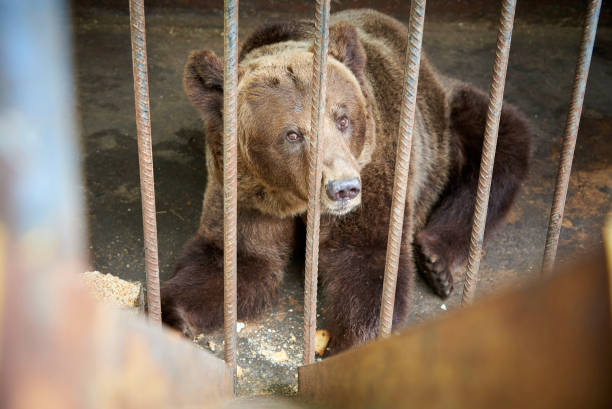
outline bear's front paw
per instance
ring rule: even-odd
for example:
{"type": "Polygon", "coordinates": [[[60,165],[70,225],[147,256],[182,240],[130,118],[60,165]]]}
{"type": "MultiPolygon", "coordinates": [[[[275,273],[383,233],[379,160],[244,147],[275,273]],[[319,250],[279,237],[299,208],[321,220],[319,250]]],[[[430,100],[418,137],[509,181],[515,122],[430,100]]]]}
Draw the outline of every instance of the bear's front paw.
{"type": "Polygon", "coordinates": [[[377,318],[379,313],[378,309],[371,309],[372,315],[363,314],[362,319],[357,322],[334,322],[327,320],[326,325],[329,335],[329,343],[325,351],[324,357],[329,357],[337,354],[358,345],[366,343],[376,338],[379,322],[377,318]]]}
{"type": "Polygon", "coordinates": [[[453,277],[451,273],[446,259],[432,249],[432,246],[428,245],[425,240],[417,239],[416,254],[416,260],[419,270],[429,285],[438,296],[444,299],[450,296],[453,289],[453,277]]]}

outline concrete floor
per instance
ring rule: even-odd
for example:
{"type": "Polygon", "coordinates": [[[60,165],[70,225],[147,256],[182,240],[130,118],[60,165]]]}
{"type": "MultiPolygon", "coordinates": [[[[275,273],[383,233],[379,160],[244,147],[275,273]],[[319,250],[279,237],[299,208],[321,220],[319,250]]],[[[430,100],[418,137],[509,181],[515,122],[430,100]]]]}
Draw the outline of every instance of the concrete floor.
{"type": "MultiPolygon", "coordinates": [[[[78,99],[92,268],[132,280],[144,280],[144,270],[137,153],[130,46],[129,17],[124,13],[88,8],[79,10],[73,21],[78,99]]],[[[578,16],[543,16],[541,20],[519,17],[515,25],[505,96],[507,100],[519,106],[532,119],[536,135],[531,174],[505,227],[488,243],[481,267],[479,296],[535,278],[541,262],[554,180],[581,32],[578,16]]],[[[198,48],[209,48],[222,55],[222,15],[216,10],[197,13],[156,10],[148,15],[147,26],[160,266],[162,279],[167,278],[176,257],[185,241],[197,228],[205,179],[204,159],[201,150],[204,135],[200,118],[183,93],[181,81],[183,64],[189,51],[198,48]]],[[[608,25],[599,28],[586,96],[559,249],[559,260],[563,262],[601,242],[602,221],[612,202],[612,29],[608,25]]],[[[291,394],[297,389],[297,366],[301,360],[302,316],[301,272],[298,267],[288,273],[279,305],[260,321],[247,324],[239,334],[239,364],[244,370],[237,389],[242,394],[276,393],[291,394]]],[[[452,16],[427,15],[424,44],[431,60],[442,72],[473,83],[483,89],[488,89],[494,52],[496,29],[495,19],[460,13],[452,16]]],[[[409,323],[415,323],[444,312],[441,301],[419,281],[409,323]]],[[[300,8],[299,15],[247,8],[240,20],[240,34],[243,38],[262,22],[309,16],[312,11],[300,8]]],[[[200,346],[220,354],[222,337],[218,334],[198,339],[200,346]]],[[[457,283],[455,293],[443,303],[451,310],[459,305],[461,283],[457,283]]],[[[388,3],[383,10],[393,12],[388,3]]]]}

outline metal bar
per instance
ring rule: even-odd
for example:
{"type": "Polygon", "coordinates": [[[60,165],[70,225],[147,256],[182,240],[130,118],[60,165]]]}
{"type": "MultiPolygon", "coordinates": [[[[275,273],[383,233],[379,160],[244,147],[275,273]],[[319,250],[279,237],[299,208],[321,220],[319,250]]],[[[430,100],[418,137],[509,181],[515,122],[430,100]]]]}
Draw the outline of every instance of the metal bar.
{"type": "Polygon", "coordinates": [[[321,161],[321,154],[319,144],[319,137],[322,131],[325,108],[325,103],[327,68],[327,58],[329,27],[330,0],[317,0],[316,9],[313,66],[313,86],[311,124],[311,136],[309,140],[309,167],[308,186],[309,190],[308,199],[306,244],[305,277],[304,304],[304,344],[303,365],[314,363],[315,349],[317,285],[319,242],[320,208],[321,170],[319,165],[321,161]]]}
{"type": "Polygon", "coordinates": [[[545,249],[542,265],[542,273],[547,274],[551,271],[555,258],[561,229],[565,203],[571,172],[572,163],[577,137],[591,59],[596,33],[601,4],[601,0],[591,0],[588,5],[587,15],[585,21],[578,59],[576,67],[570,106],[567,117],[562,149],[555,186],[554,197],[549,220],[545,249]]]}
{"type": "Polygon", "coordinates": [[[402,242],[402,237],[409,169],[418,82],[426,0],[414,0],[411,4],[408,39],[406,52],[402,104],[401,110],[395,168],[393,195],[390,218],[382,296],[378,337],[384,337],[391,333],[397,278],[402,242]]]}
{"type": "Polygon", "coordinates": [[[516,4],[516,0],[502,0],[500,23],[497,41],[497,48],[494,63],[492,79],[489,96],[489,101],[478,184],[466,275],[466,280],[462,297],[462,304],[468,304],[473,301],[477,282],[485,229],[490,191],[500,119],[501,115],[506,74],[509,56],[512,33],[516,4]]]}
{"type": "Polygon", "coordinates": [[[153,162],[152,151],[149,98],[145,25],[144,0],[130,0],[130,15],[134,87],[138,142],[138,150],[140,173],[145,259],[146,281],[148,313],[150,320],[161,325],[161,313],[158,254],[153,162]]]}
{"type": "Polygon", "coordinates": [[[224,357],[227,364],[233,369],[235,379],[236,371],[236,334],[237,312],[237,107],[238,59],[238,0],[224,0],[224,97],[223,120],[224,131],[223,138],[223,169],[224,191],[224,357]]]}

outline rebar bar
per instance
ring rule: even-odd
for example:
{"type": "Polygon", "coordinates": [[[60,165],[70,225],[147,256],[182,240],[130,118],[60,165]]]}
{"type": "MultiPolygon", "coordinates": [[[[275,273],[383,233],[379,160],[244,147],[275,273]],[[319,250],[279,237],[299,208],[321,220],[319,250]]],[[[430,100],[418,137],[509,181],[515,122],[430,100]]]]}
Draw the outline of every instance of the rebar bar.
{"type": "Polygon", "coordinates": [[[575,73],[570,106],[568,111],[561,155],[559,163],[552,206],[549,221],[544,255],[542,265],[542,274],[548,274],[551,270],[555,260],[559,238],[570,177],[572,164],[586,87],[601,5],[601,0],[591,0],[588,5],[575,73]]]}
{"type": "Polygon", "coordinates": [[[152,150],[150,116],[146,43],[144,4],[143,0],[130,0],[130,14],[133,72],[138,141],[138,149],[140,176],[145,258],[146,284],[148,312],[150,320],[161,325],[161,312],[158,255],[154,177],[152,150]]]}
{"type": "Polygon", "coordinates": [[[224,359],[236,374],[236,335],[237,313],[237,95],[238,73],[238,0],[224,0],[224,89],[223,124],[223,163],[224,197],[224,359]]]}
{"type": "Polygon", "coordinates": [[[390,335],[392,326],[399,260],[402,246],[402,237],[410,161],[417,92],[426,0],[414,0],[411,4],[408,38],[406,51],[402,101],[398,137],[398,144],[396,156],[393,193],[390,217],[380,316],[378,336],[382,337],[390,335]]]}
{"type": "Polygon", "coordinates": [[[314,363],[315,348],[317,284],[319,245],[321,171],[320,167],[321,157],[319,141],[324,121],[327,68],[327,57],[329,29],[330,0],[317,0],[315,20],[315,37],[314,41],[311,128],[309,143],[308,205],[307,216],[305,275],[304,306],[304,342],[303,365],[314,363]]]}
{"type": "Polygon", "coordinates": [[[482,154],[471,236],[465,283],[462,296],[462,304],[468,304],[473,301],[477,282],[486,223],[487,214],[491,183],[503,100],[503,96],[511,42],[516,4],[516,0],[502,0],[498,37],[490,91],[482,154]]]}

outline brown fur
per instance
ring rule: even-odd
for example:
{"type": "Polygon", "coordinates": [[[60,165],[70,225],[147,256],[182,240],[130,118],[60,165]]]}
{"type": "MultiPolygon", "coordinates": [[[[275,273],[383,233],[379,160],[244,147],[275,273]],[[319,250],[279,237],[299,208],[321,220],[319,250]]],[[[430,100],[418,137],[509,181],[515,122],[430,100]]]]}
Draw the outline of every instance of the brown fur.
{"type": "MultiPolygon", "coordinates": [[[[378,325],[400,111],[406,28],[394,19],[371,10],[354,10],[334,14],[331,19],[326,113],[320,143],[323,152],[321,204],[320,277],[334,353],[374,337],[378,325]],[[330,181],[360,178],[362,191],[353,199],[336,203],[325,194],[325,187],[330,181]]],[[[238,276],[238,318],[254,318],[272,303],[287,263],[295,246],[296,228],[305,212],[307,203],[308,138],[312,137],[310,130],[312,59],[312,26],[308,22],[264,27],[256,32],[242,45],[238,102],[239,145],[238,276]],[[297,142],[288,141],[289,132],[299,137],[297,142]]],[[[486,111],[487,97],[472,87],[439,74],[422,55],[398,283],[394,319],[395,323],[405,317],[414,273],[420,271],[438,295],[446,298],[452,289],[453,274],[459,273],[467,253],[486,111]]],[[[222,325],[223,276],[222,271],[222,61],[210,51],[196,51],[189,57],[184,78],[186,93],[201,112],[206,125],[208,178],[200,228],[197,235],[187,244],[172,278],[162,287],[163,319],[168,324],[191,334],[216,329],[222,325]]],[[[503,109],[487,222],[487,235],[504,218],[527,171],[530,136],[526,121],[513,107],[503,109]]]]}

